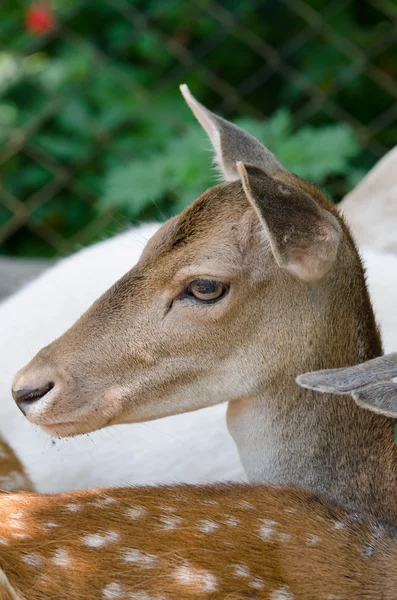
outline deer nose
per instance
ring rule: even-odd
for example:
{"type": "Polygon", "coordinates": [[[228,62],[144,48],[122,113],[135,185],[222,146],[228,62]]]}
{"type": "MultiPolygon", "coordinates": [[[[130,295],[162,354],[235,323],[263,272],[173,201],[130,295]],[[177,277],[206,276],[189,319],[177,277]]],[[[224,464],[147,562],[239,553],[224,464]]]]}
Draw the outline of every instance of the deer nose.
{"type": "Polygon", "coordinates": [[[13,389],[12,392],[13,397],[18,407],[25,416],[26,412],[26,407],[41,399],[51,390],[54,388],[55,383],[51,381],[43,385],[35,388],[29,387],[23,387],[19,389],[13,389]]]}

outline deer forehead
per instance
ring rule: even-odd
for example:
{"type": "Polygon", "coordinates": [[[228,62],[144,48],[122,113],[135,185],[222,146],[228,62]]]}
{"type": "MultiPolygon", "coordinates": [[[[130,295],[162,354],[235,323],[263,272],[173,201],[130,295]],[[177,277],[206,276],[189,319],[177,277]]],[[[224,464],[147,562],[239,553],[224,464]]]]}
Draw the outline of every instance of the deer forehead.
{"type": "Polygon", "coordinates": [[[228,278],[232,279],[244,270],[247,274],[256,270],[259,255],[261,273],[268,270],[270,264],[274,263],[268,238],[255,213],[248,201],[239,181],[216,185],[201,196],[178,216],[166,222],[149,241],[144,249],[139,263],[141,270],[149,281],[178,287],[183,280],[194,276],[228,278]]]}

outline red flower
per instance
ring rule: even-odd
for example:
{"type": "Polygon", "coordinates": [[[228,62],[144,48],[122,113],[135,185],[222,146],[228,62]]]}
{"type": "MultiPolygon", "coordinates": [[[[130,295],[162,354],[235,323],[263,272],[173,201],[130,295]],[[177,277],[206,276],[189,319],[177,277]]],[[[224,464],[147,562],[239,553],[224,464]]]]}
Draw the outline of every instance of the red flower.
{"type": "Polygon", "coordinates": [[[44,35],[52,30],[54,26],[54,17],[52,9],[50,5],[44,2],[40,2],[33,4],[26,10],[25,17],[25,22],[26,28],[32,35],[44,35]]]}

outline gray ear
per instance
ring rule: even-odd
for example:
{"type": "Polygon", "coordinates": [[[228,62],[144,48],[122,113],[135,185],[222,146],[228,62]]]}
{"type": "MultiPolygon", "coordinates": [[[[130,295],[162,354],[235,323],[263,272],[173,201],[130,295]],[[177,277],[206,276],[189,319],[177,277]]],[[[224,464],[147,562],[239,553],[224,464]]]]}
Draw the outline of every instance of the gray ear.
{"type": "Polygon", "coordinates": [[[296,381],[302,387],[323,392],[345,394],[349,394],[355,390],[375,383],[386,382],[391,380],[397,377],[397,353],[382,356],[352,367],[319,371],[304,374],[297,377],[296,381]]]}
{"type": "Polygon", "coordinates": [[[397,418],[397,380],[395,381],[375,384],[358,390],[352,393],[352,397],[360,407],[364,408],[376,413],[393,418],[397,418]]]}
{"type": "Polygon", "coordinates": [[[212,144],[215,154],[215,161],[226,181],[233,181],[239,178],[236,165],[239,160],[261,168],[267,172],[286,171],[284,167],[270,151],[250,134],[237,126],[212,113],[194,98],[187,85],[183,84],[180,89],[188,105],[199,122],[206,132],[212,144]]]}

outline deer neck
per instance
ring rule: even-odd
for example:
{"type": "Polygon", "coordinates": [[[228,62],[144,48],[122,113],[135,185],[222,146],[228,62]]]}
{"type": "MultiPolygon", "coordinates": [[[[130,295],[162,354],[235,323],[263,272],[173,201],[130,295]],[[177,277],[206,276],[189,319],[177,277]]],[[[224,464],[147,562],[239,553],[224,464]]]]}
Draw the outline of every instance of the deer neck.
{"type": "Polygon", "coordinates": [[[394,443],[394,421],[358,408],[351,399],[304,390],[291,382],[252,397],[239,399],[229,403],[227,414],[228,428],[238,448],[243,465],[250,480],[268,482],[274,484],[294,484],[325,494],[330,498],[350,509],[360,509],[395,522],[397,518],[397,447],[394,443]]]}

